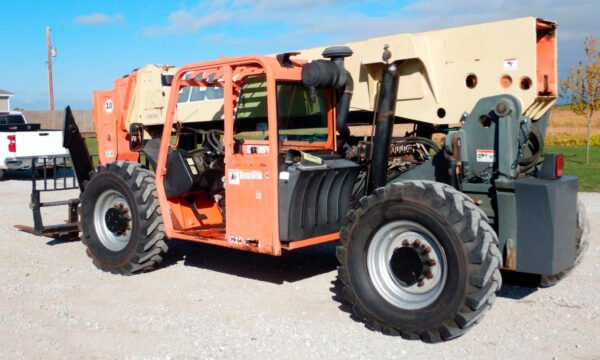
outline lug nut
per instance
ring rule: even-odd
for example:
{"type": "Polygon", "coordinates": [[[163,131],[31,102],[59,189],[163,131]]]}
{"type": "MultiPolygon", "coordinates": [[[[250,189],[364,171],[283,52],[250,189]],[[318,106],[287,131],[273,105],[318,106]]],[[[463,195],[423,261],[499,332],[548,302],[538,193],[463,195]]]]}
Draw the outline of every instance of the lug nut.
{"type": "Polygon", "coordinates": [[[404,246],[408,246],[409,245],[409,241],[406,239],[405,238],[402,242],[403,247],[404,246]]]}
{"type": "Polygon", "coordinates": [[[422,280],[418,281],[417,285],[418,287],[422,287],[424,286],[424,282],[425,281],[422,280]]]}
{"type": "Polygon", "coordinates": [[[423,250],[426,254],[431,252],[432,250],[433,249],[429,246],[428,246],[423,250]]]}
{"type": "Polygon", "coordinates": [[[428,272],[424,272],[426,273],[424,274],[427,279],[431,279],[433,278],[433,274],[429,271],[426,271],[428,272]]]}
{"type": "Polygon", "coordinates": [[[430,266],[434,266],[438,263],[433,259],[429,259],[428,261],[428,265],[430,266]]]}
{"type": "Polygon", "coordinates": [[[420,239],[416,239],[413,244],[416,248],[417,247],[421,245],[421,241],[420,239]]]}

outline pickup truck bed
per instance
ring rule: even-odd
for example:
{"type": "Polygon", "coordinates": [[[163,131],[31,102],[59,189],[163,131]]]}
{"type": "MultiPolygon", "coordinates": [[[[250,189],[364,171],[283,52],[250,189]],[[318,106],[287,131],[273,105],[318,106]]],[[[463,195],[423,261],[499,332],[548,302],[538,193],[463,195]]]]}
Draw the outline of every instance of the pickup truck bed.
{"type": "MultiPolygon", "coordinates": [[[[69,155],[68,150],[63,147],[63,140],[62,131],[58,130],[46,130],[40,129],[40,124],[28,124],[21,115],[22,120],[18,123],[0,124],[0,178],[2,177],[4,170],[14,169],[12,170],[27,169],[32,166],[32,158],[55,157],[64,157],[69,155]]],[[[43,160],[41,160],[33,166],[39,167],[44,165],[43,160]]],[[[11,114],[14,120],[16,114],[11,114]]],[[[47,165],[53,164],[48,162],[47,165]]]]}

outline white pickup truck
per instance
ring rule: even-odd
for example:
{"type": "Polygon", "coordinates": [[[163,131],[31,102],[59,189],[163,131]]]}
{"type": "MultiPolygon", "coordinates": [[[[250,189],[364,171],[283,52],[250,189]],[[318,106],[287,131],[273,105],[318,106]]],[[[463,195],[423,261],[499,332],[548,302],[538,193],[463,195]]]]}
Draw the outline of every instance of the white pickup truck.
{"type": "MultiPolygon", "coordinates": [[[[60,157],[69,155],[68,150],[63,147],[63,138],[62,131],[58,130],[40,130],[40,124],[28,124],[23,114],[19,112],[12,111],[8,112],[0,112],[0,180],[3,177],[6,170],[20,170],[32,168],[32,158],[37,157],[60,157]]],[[[39,159],[34,166],[39,167],[44,166],[43,159],[39,159]]],[[[53,166],[53,161],[46,161],[46,167],[53,166]]]]}

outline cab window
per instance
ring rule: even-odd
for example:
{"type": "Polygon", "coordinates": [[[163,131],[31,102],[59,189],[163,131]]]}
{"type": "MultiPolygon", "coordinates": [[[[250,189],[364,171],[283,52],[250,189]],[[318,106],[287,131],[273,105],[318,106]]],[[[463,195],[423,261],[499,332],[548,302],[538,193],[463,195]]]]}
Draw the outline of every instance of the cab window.
{"type": "Polygon", "coordinates": [[[325,90],[317,90],[316,97],[311,99],[308,89],[299,83],[280,83],[277,87],[277,111],[279,139],[281,142],[292,141],[301,141],[313,143],[323,143],[327,141],[328,133],[328,104],[325,90]]]}
{"type": "Polygon", "coordinates": [[[268,140],[268,121],[267,98],[267,85],[265,76],[255,76],[247,79],[242,86],[236,109],[234,128],[234,138],[238,140],[268,140]]]}

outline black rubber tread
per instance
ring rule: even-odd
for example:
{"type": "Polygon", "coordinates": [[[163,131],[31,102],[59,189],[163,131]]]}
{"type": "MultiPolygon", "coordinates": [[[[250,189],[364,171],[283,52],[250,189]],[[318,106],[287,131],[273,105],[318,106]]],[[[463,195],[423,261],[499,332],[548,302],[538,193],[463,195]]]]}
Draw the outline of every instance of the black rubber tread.
{"type": "MultiPolygon", "coordinates": [[[[495,293],[500,289],[502,281],[499,269],[502,262],[502,257],[498,247],[497,235],[488,223],[487,217],[472,201],[469,197],[451,187],[441,183],[430,181],[406,181],[388,185],[378,189],[372,195],[361,198],[357,207],[348,213],[347,222],[340,231],[341,243],[336,252],[339,261],[338,274],[344,286],[342,292],[348,302],[352,304],[353,311],[369,328],[391,335],[398,335],[406,339],[435,343],[456,338],[463,334],[481,319],[485,312],[490,309],[495,299],[495,293]],[[431,327],[425,328],[415,321],[395,326],[374,309],[369,307],[368,302],[361,298],[356,290],[356,278],[352,273],[354,265],[348,262],[353,258],[349,255],[353,250],[366,252],[366,248],[353,249],[354,235],[359,227],[364,226],[361,221],[370,211],[377,212],[403,203],[406,205],[425,206],[439,214],[443,226],[457,235],[466,254],[466,279],[460,280],[464,283],[462,299],[454,309],[448,309],[448,316],[431,327]]],[[[410,312],[414,314],[420,310],[405,310],[396,308],[398,312],[410,312]]],[[[368,272],[367,267],[363,266],[359,271],[368,272]]],[[[440,299],[449,286],[448,281],[440,299]]],[[[437,300],[426,308],[436,306],[437,300]]]]}
{"type": "Polygon", "coordinates": [[[162,216],[155,184],[154,173],[144,168],[138,163],[122,161],[117,161],[99,167],[97,171],[86,185],[85,190],[80,196],[81,205],[79,209],[79,227],[82,234],[81,240],[86,246],[87,255],[92,259],[95,266],[102,270],[118,274],[127,275],[152,270],[162,261],[162,257],[168,250],[164,235],[162,216]],[[98,239],[92,221],[94,207],[97,196],[96,191],[102,191],[108,189],[106,182],[112,182],[117,188],[120,183],[124,191],[123,195],[131,199],[129,203],[132,211],[133,223],[130,243],[121,252],[113,252],[105,248],[98,239]]]}
{"type": "Polygon", "coordinates": [[[577,206],[577,223],[575,251],[575,260],[573,266],[557,274],[551,275],[542,275],[540,278],[540,287],[544,288],[555,285],[570,274],[574,268],[578,266],[582,261],[589,244],[589,234],[590,230],[585,205],[578,199],[577,206]]]}

